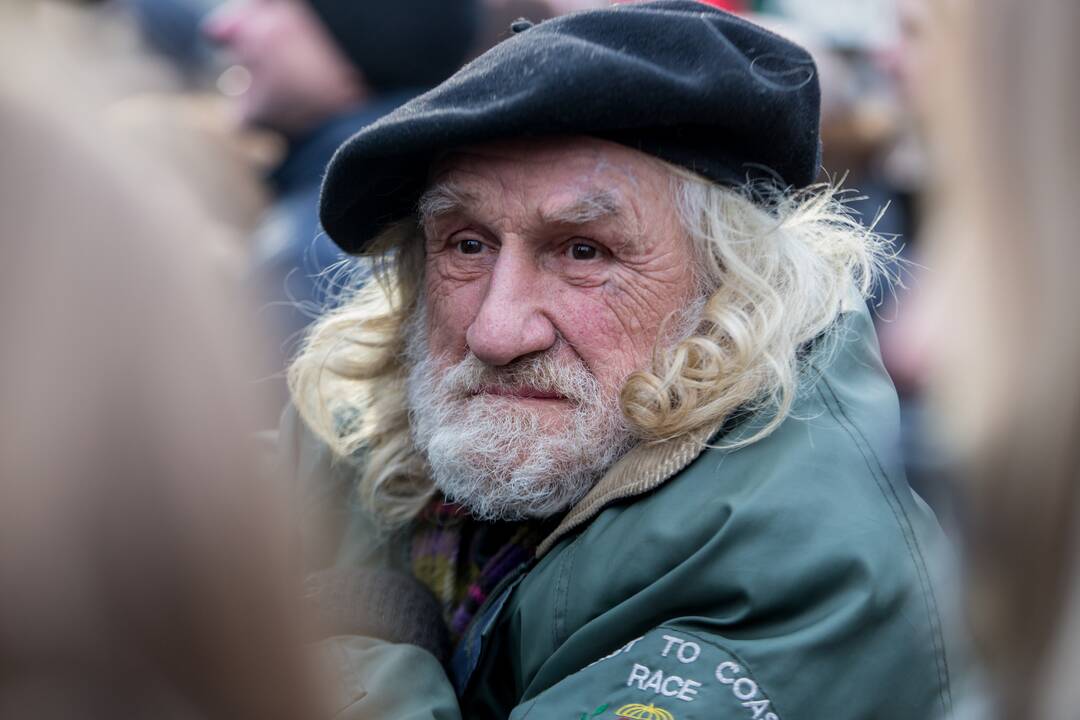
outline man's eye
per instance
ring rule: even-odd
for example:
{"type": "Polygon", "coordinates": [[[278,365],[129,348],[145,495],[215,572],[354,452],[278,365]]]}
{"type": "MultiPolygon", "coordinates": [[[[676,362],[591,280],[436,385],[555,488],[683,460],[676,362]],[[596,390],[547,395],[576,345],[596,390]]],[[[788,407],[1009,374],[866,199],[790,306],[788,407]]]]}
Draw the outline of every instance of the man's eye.
{"type": "Polygon", "coordinates": [[[570,249],[570,254],[573,259],[578,260],[591,260],[596,258],[598,254],[598,250],[595,246],[585,243],[574,243],[570,249]]]}
{"type": "Polygon", "coordinates": [[[464,254],[476,254],[482,252],[483,248],[483,245],[481,241],[474,239],[464,239],[457,242],[457,247],[460,252],[464,254]]]}

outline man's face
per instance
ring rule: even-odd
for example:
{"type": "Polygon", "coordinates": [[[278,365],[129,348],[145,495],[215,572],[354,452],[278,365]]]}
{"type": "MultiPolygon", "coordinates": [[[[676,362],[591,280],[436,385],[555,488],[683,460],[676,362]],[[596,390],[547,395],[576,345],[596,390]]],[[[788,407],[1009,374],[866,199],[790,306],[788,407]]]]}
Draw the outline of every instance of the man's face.
{"type": "Polygon", "coordinates": [[[506,517],[549,515],[577,500],[630,443],[618,405],[619,392],[629,374],[647,367],[666,320],[685,310],[693,298],[693,251],[672,202],[670,175],[648,156],[615,144],[588,137],[490,143],[453,151],[435,165],[430,188],[421,204],[426,236],[426,268],[422,311],[410,329],[410,397],[414,434],[444,492],[484,515],[506,517]]]}
{"type": "Polygon", "coordinates": [[[228,0],[205,20],[203,30],[209,38],[226,49],[236,63],[246,68],[250,75],[250,85],[239,96],[239,112],[244,122],[287,131],[302,131],[362,99],[361,85],[356,71],[347,60],[312,9],[302,0],[228,0]]]}

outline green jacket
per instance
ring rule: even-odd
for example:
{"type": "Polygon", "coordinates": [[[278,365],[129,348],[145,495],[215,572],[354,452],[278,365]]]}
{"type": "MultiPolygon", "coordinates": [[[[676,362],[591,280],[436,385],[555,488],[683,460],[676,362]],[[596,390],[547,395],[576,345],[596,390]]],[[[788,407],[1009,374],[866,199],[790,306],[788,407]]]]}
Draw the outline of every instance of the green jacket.
{"type": "MultiPolygon", "coordinates": [[[[895,392],[882,366],[869,316],[861,308],[840,318],[836,345],[809,354],[807,378],[791,415],[770,437],[740,449],[702,448],[703,436],[718,445],[749,433],[761,419],[753,415],[701,436],[637,448],[617,463],[540,546],[537,559],[506,579],[479,611],[448,670],[421,649],[353,636],[333,638],[322,643],[340,671],[340,696],[334,700],[342,718],[452,718],[694,720],[922,720],[950,715],[959,668],[947,638],[947,603],[934,569],[946,552],[941,531],[930,509],[908,488],[897,453],[898,413],[895,392]]],[[[369,518],[348,502],[350,479],[345,465],[329,469],[327,454],[294,420],[286,423],[286,460],[307,485],[307,519],[331,530],[307,548],[311,564],[408,566],[402,543],[374,541],[369,518]]]]}

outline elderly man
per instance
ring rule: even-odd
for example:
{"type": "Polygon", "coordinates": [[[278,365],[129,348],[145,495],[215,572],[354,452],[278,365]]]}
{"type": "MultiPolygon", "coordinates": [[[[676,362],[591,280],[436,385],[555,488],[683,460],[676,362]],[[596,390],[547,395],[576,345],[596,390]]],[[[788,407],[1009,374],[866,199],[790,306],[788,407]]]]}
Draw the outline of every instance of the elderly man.
{"type": "Polygon", "coordinates": [[[342,683],[334,705],[348,718],[611,718],[656,719],[930,718],[950,712],[954,668],[942,628],[943,600],[930,569],[941,535],[931,512],[909,491],[894,453],[897,407],[862,300],[881,249],[878,239],[844,214],[829,188],[808,188],[818,171],[818,93],[813,63],[803,50],[739,18],[688,0],[665,0],[584,12],[528,26],[433,90],[355,136],[336,153],[322,191],[322,220],[330,236],[349,253],[368,255],[376,275],[315,327],[289,375],[296,409],[282,427],[284,460],[306,489],[307,558],[314,568],[308,587],[342,683]]]}

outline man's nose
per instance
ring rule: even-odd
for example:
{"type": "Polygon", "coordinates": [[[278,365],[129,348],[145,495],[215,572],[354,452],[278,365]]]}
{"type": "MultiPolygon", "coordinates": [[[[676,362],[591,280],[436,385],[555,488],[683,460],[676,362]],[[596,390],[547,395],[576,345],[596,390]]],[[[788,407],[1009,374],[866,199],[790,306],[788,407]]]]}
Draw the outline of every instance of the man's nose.
{"type": "Polygon", "coordinates": [[[478,312],[466,333],[466,341],[470,350],[484,363],[494,366],[504,366],[523,356],[549,349],[555,342],[557,334],[554,326],[544,311],[544,302],[547,298],[541,271],[529,257],[509,249],[504,246],[488,278],[487,290],[478,312]]]}
{"type": "Polygon", "coordinates": [[[204,36],[214,43],[220,45],[229,45],[233,40],[245,14],[246,7],[250,0],[228,0],[211,11],[202,19],[201,30],[204,36]]]}

